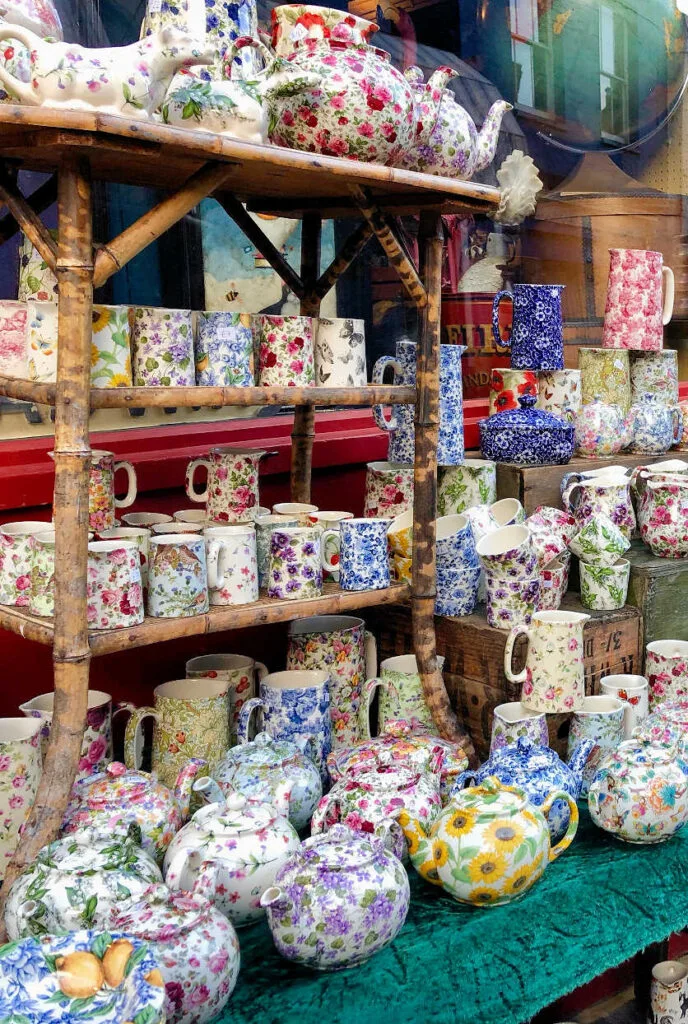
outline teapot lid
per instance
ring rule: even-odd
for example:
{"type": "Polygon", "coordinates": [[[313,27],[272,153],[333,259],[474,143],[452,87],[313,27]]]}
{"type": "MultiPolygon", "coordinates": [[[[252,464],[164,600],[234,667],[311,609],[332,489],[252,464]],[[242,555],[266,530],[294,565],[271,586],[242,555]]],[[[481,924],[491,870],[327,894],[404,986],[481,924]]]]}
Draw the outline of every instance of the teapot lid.
{"type": "Polygon", "coordinates": [[[400,765],[374,764],[344,778],[340,784],[351,789],[367,787],[376,790],[384,789],[407,790],[416,786],[423,775],[432,778],[438,778],[429,772],[415,771],[400,765]]]}
{"type": "Polygon", "coordinates": [[[144,795],[154,789],[159,796],[174,800],[173,794],[150,773],[128,769],[122,762],[111,762],[103,773],[98,773],[84,780],[84,797],[89,808],[98,809],[113,806],[120,811],[123,804],[141,799],[144,795]]]}
{"type": "Polygon", "coordinates": [[[277,810],[270,804],[262,801],[252,800],[239,793],[235,792],[228,796],[224,805],[216,804],[207,805],[195,813],[191,819],[195,826],[201,830],[206,828],[214,833],[223,832],[229,834],[251,833],[271,826],[280,816],[277,810]]]}
{"type": "Polygon", "coordinates": [[[72,833],[56,840],[40,850],[34,863],[65,873],[92,873],[94,869],[131,870],[141,872],[146,870],[145,861],[150,860],[150,868],[154,877],[159,875],[159,870],[152,860],[131,837],[119,834],[82,837],[79,833],[72,833]]]}
{"type": "Polygon", "coordinates": [[[528,808],[532,811],[537,811],[534,807],[530,806],[526,793],[518,787],[505,785],[495,775],[490,775],[478,784],[458,792],[453,795],[449,806],[458,805],[462,807],[474,807],[480,810],[480,814],[492,817],[516,814],[528,808]]]}
{"type": "Polygon", "coordinates": [[[619,744],[611,756],[617,760],[630,765],[655,764],[667,764],[676,762],[677,736],[673,731],[662,739],[645,732],[642,726],[636,730],[633,738],[619,744]]]}
{"type": "Polygon", "coordinates": [[[185,892],[172,891],[162,884],[150,885],[141,895],[140,899],[133,903],[127,902],[126,906],[109,923],[109,927],[149,942],[168,942],[177,940],[200,928],[206,927],[212,910],[212,904],[205,897],[185,892]]]}
{"type": "Polygon", "coordinates": [[[231,767],[246,764],[263,767],[278,767],[291,760],[295,757],[301,758],[305,756],[297,744],[287,740],[275,739],[267,732],[263,731],[257,734],[254,740],[234,747],[224,755],[219,771],[225,770],[231,767]]]}
{"type": "Polygon", "coordinates": [[[536,395],[525,394],[518,397],[519,408],[503,412],[480,421],[479,426],[483,431],[500,433],[505,430],[534,430],[570,434],[572,430],[571,424],[545,410],[534,408],[538,399],[536,395]]]}
{"type": "Polygon", "coordinates": [[[492,764],[496,766],[506,763],[514,763],[527,768],[529,774],[539,771],[551,771],[554,766],[568,771],[567,765],[562,761],[557,753],[549,747],[534,744],[528,737],[518,737],[517,743],[506,746],[494,752],[481,770],[487,769],[492,764]]]}
{"type": "Polygon", "coordinates": [[[372,770],[391,761],[397,762],[403,767],[409,767],[411,757],[416,765],[420,763],[430,771],[443,767],[447,758],[460,762],[465,761],[463,768],[467,767],[468,761],[460,747],[428,732],[412,732],[409,723],[404,721],[389,721],[385,726],[384,732],[380,735],[350,747],[341,748],[328,755],[328,765],[337,778],[353,771],[372,770]],[[439,764],[435,765],[436,756],[439,764]]]}
{"type": "Polygon", "coordinates": [[[332,870],[345,870],[357,868],[380,856],[385,849],[383,840],[377,836],[356,831],[345,824],[335,824],[329,828],[327,832],[310,837],[303,842],[295,854],[305,865],[332,870]]]}

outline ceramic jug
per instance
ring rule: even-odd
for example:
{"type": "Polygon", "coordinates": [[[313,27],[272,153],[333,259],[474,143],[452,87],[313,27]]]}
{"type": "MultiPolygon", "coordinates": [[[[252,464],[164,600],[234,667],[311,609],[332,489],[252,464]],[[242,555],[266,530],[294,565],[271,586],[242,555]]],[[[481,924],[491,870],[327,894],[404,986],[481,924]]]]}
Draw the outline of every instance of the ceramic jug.
{"type": "MultiPolygon", "coordinates": [[[[137,482],[136,471],[129,461],[116,461],[115,453],[92,448],[90,460],[89,491],[89,529],[99,533],[116,527],[116,509],[129,507],[135,502],[137,494],[137,482]],[[126,472],[128,480],[128,492],[123,498],[117,498],[115,494],[115,477],[120,468],[126,472]]],[[[55,453],[48,452],[52,459],[55,453]]]]}
{"type": "Polygon", "coordinates": [[[632,398],[629,354],[626,350],[583,346],[578,351],[578,364],[581,375],[581,389],[583,406],[599,399],[606,404],[618,406],[625,416],[630,408],[632,398]]]}
{"type": "MultiPolygon", "coordinates": [[[[98,772],[104,771],[107,765],[112,759],[112,723],[113,713],[111,696],[103,691],[89,689],[87,715],[76,779],[77,781],[98,772]]],[[[49,692],[35,697],[19,705],[19,709],[29,718],[38,719],[41,723],[41,751],[44,758],[49,739],[54,705],[54,692],[49,692]]],[[[116,715],[122,709],[119,705],[115,712],[116,715]]]]}
{"type": "Polygon", "coordinates": [[[583,526],[591,517],[608,516],[626,538],[630,539],[636,524],[628,479],[608,478],[603,475],[590,480],[574,481],[567,487],[562,496],[562,502],[564,509],[574,516],[579,527],[583,526]]]}
{"type": "Polygon", "coordinates": [[[255,519],[255,510],[259,505],[258,464],[268,452],[257,450],[226,446],[212,449],[206,458],[196,459],[189,463],[186,473],[186,493],[193,502],[206,503],[208,523],[230,523],[248,521],[255,519]],[[199,493],[194,490],[194,479],[197,468],[204,466],[209,474],[205,491],[199,493]]]}
{"type": "Polygon", "coordinates": [[[510,745],[516,744],[520,738],[528,739],[533,745],[549,746],[549,737],[546,717],[544,713],[529,710],[520,702],[507,702],[494,708],[491,736],[490,754],[510,745]]]}
{"type": "Polygon", "coordinates": [[[643,454],[655,455],[664,453],[681,440],[683,429],[683,415],[678,406],[667,406],[660,397],[648,392],[632,405],[627,418],[627,426],[632,440],[631,451],[643,454]]]}
{"type": "Polygon", "coordinates": [[[688,479],[683,475],[662,481],[650,476],[642,502],[641,538],[649,546],[654,556],[665,558],[681,558],[688,555],[688,479]]]}
{"type": "MultiPolygon", "coordinates": [[[[365,683],[361,705],[359,730],[362,738],[367,739],[371,738],[370,721],[370,709],[374,694],[378,693],[378,732],[383,733],[390,722],[406,722],[412,730],[423,730],[434,731],[434,722],[424,696],[421,679],[415,655],[401,655],[386,659],[380,663],[380,677],[370,678],[365,683]]],[[[442,655],[437,658],[438,670],[442,671],[445,659],[442,655]]]]}
{"type": "Polygon", "coordinates": [[[588,796],[589,787],[601,761],[608,753],[616,748],[624,739],[624,703],[615,696],[603,694],[584,697],[583,707],[572,716],[567,745],[567,753],[569,758],[573,756],[575,750],[586,740],[591,741],[592,746],[584,762],[580,792],[580,796],[584,797],[588,796]]]}
{"type": "Polygon", "coordinates": [[[4,766],[0,778],[0,818],[3,827],[0,836],[0,882],[17,845],[20,830],[28,816],[34,801],[42,772],[41,741],[41,721],[36,719],[18,718],[1,718],[0,723],[0,765],[4,766]]]}
{"type": "Polygon", "coordinates": [[[664,961],[655,965],[652,969],[652,977],[650,991],[650,1014],[647,1024],[682,1024],[686,1019],[686,1009],[688,1009],[688,966],[679,961],[664,961]]]}
{"type": "Polygon", "coordinates": [[[256,683],[268,674],[268,669],[264,664],[244,655],[224,654],[209,654],[191,658],[186,664],[186,675],[188,679],[207,678],[221,680],[227,684],[230,712],[230,748],[238,743],[237,730],[240,712],[245,702],[256,696],[256,683]]]}
{"type": "Polygon", "coordinates": [[[650,497],[647,490],[647,485],[650,480],[661,483],[674,483],[680,486],[688,480],[685,475],[688,471],[688,463],[678,459],[670,459],[647,466],[638,466],[634,468],[630,476],[630,488],[636,505],[638,525],[641,531],[646,518],[650,497]]]}
{"type": "Polygon", "coordinates": [[[511,366],[516,369],[545,370],[562,370],[564,366],[563,333],[561,303],[561,293],[566,285],[514,284],[513,292],[501,291],[494,296],[492,321],[494,341],[500,348],[511,347],[511,366]],[[499,312],[500,302],[505,298],[511,299],[513,303],[513,322],[510,340],[503,338],[500,333],[499,312]]]}
{"type": "Polygon", "coordinates": [[[679,405],[679,385],[678,352],[673,349],[664,349],[656,351],[630,351],[631,391],[632,401],[637,401],[647,394],[655,394],[665,405],[674,406],[679,405]]]}
{"type": "Polygon", "coordinates": [[[514,684],[522,684],[521,703],[530,710],[552,713],[565,713],[581,709],[585,697],[583,630],[584,625],[590,618],[588,614],[564,611],[548,611],[533,613],[531,626],[520,624],[511,628],[504,652],[504,668],[507,679],[514,684]],[[516,640],[521,634],[528,638],[526,666],[522,672],[514,674],[512,667],[513,650],[516,640]]]}
{"type": "Polygon", "coordinates": [[[655,712],[658,706],[667,701],[688,700],[688,641],[668,639],[650,642],[646,647],[645,671],[649,682],[649,712],[655,712]]]}
{"type": "Polygon", "coordinates": [[[629,349],[660,350],[663,346],[663,326],[669,323],[672,317],[674,301],[674,276],[671,269],[663,265],[663,253],[636,249],[610,249],[610,264],[603,333],[603,346],[608,348],[629,349]],[[662,285],[666,291],[662,297],[662,285]]]}

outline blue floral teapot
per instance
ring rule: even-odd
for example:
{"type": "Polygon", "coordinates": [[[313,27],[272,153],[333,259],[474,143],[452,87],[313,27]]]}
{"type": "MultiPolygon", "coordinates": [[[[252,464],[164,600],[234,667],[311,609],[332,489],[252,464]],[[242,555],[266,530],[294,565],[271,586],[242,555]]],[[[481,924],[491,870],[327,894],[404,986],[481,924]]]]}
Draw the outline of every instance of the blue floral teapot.
{"type": "MultiPolygon", "coordinates": [[[[520,737],[517,743],[493,752],[489,759],[476,772],[466,771],[458,778],[453,791],[454,796],[468,783],[480,785],[491,776],[496,776],[503,785],[518,787],[523,790],[531,803],[540,809],[552,792],[561,791],[567,793],[575,800],[579,798],[583,777],[583,770],[594,745],[591,740],[583,740],[574,750],[568,764],[564,763],[553,749],[532,744],[528,738],[520,737]]],[[[557,843],[565,834],[569,825],[570,813],[568,806],[563,800],[556,800],[547,816],[552,844],[557,843]]]]}

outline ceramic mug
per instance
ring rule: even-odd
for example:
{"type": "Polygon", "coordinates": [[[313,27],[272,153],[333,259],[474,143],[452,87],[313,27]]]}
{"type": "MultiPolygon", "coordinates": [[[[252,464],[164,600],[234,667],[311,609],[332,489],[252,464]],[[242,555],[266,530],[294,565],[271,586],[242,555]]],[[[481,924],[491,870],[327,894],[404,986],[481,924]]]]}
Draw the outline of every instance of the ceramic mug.
{"type": "Polygon", "coordinates": [[[36,535],[47,532],[54,534],[53,526],[50,522],[34,521],[5,523],[0,528],[0,604],[22,607],[28,607],[30,602],[31,576],[36,535]]]}
{"type": "Polygon", "coordinates": [[[688,641],[670,640],[659,640],[647,644],[646,651],[645,671],[649,682],[649,711],[654,711],[657,706],[667,701],[684,700],[688,699],[688,641]]]}
{"type": "MultiPolygon", "coordinates": [[[[384,734],[390,722],[404,722],[413,730],[435,732],[435,725],[429,708],[426,702],[415,655],[401,655],[386,659],[380,663],[379,676],[366,681],[363,692],[360,717],[360,732],[363,740],[371,738],[370,721],[370,710],[373,697],[376,692],[378,696],[378,734],[384,734]]],[[[438,655],[438,671],[443,671],[445,658],[438,655]]]]}
{"type": "Polygon", "coordinates": [[[130,307],[122,305],[93,305],[92,317],[91,386],[105,388],[133,386],[131,354],[131,328],[130,307]]]}
{"type": "Polygon", "coordinates": [[[597,610],[610,610],[623,608],[626,602],[630,576],[630,562],[626,559],[620,558],[612,566],[596,566],[580,562],[580,593],[582,605],[587,608],[597,610]]]}
{"type": "Polygon", "coordinates": [[[254,385],[253,350],[253,336],[250,314],[225,311],[211,312],[205,311],[197,313],[195,347],[195,362],[196,384],[200,386],[222,386],[245,387],[254,385]]]}
{"type": "Polygon", "coordinates": [[[12,300],[0,300],[0,373],[9,376],[23,378],[28,377],[28,309],[25,303],[12,300]]]}
{"type": "Polygon", "coordinates": [[[529,709],[549,713],[565,713],[582,709],[585,695],[583,630],[585,623],[591,618],[588,614],[566,611],[541,611],[533,614],[532,626],[516,625],[508,636],[504,653],[504,672],[509,683],[522,684],[521,702],[529,709]],[[513,672],[512,664],[515,641],[523,634],[529,639],[525,667],[518,675],[513,672]]]}
{"type": "Polygon", "coordinates": [[[567,744],[567,760],[571,759],[580,743],[585,740],[591,740],[595,745],[588,755],[584,768],[580,796],[587,797],[590,785],[604,757],[618,746],[624,738],[624,703],[616,697],[608,695],[585,696],[582,706],[572,716],[567,744]]]}
{"type": "Polygon", "coordinates": [[[553,559],[565,553],[572,541],[579,531],[579,527],[573,515],[560,509],[544,506],[538,506],[535,511],[524,521],[529,530],[539,563],[541,567],[548,565],[553,559]]]}
{"type": "Polygon", "coordinates": [[[494,341],[500,348],[507,347],[511,348],[511,366],[515,369],[544,370],[559,370],[564,368],[563,330],[561,302],[561,295],[565,285],[514,284],[512,292],[501,290],[494,296],[492,322],[494,341]],[[504,297],[513,301],[513,319],[510,339],[504,339],[500,332],[499,310],[500,302],[504,297]]]}
{"type": "Polygon", "coordinates": [[[342,521],[339,531],[327,530],[321,535],[323,548],[339,539],[340,545],[339,561],[333,561],[332,556],[326,557],[323,550],[322,562],[323,568],[331,572],[339,570],[341,589],[349,591],[362,591],[388,588],[391,582],[387,539],[388,519],[361,518],[342,521]]]}
{"type": "Polygon", "coordinates": [[[144,618],[144,603],[139,548],[135,542],[122,540],[104,540],[88,543],[87,580],[86,592],[87,598],[87,620],[89,629],[116,629],[140,624],[144,618]]]}
{"type": "Polygon", "coordinates": [[[299,525],[306,526],[312,525],[311,517],[319,511],[318,507],[312,504],[297,502],[284,502],[273,505],[271,514],[289,518],[297,517],[299,525]]]}
{"type": "Polygon", "coordinates": [[[610,248],[610,265],[602,340],[604,348],[658,350],[663,348],[663,326],[669,323],[672,317],[674,301],[674,276],[671,269],[663,265],[663,256],[660,252],[632,249],[610,248]],[[663,284],[666,292],[662,297],[663,284]]]}
{"type": "Polygon", "coordinates": [[[537,398],[538,392],[538,377],[536,372],[532,370],[523,370],[503,367],[492,369],[490,375],[489,406],[488,416],[501,412],[519,409],[519,398],[527,394],[537,398]]]}
{"type": "Polygon", "coordinates": [[[493,504],[497,499],[496,462],[480,459],[466,459],[462,465],[446,467],[439,469],[437,507],[438,515],[459,514],[474,506],[493,504]]]}
{"type": "Polygon", "coordinates": [[[569,472],[563,476],[560,487],[560,493],[563,495],[569,487],[574,483],[585,481],[591,482],[600,477],[610,481],[614,480],[619,483],[626,484],[632,483],[633,478],[629,473],[628,467],[617,465],[612,465],[593,469],[587,469],[569,472]]]}
{"type": "Polygon", "coordinates": [[[230,748],[238,743],[237,731],[240,712],[246,701],[255,697],[257,680],[262,680],[269,672],[264,664],[244,655],[228,654],[209,654],[191,658],[186,663],[186,678],[191,679],[206,678],[218,680],[226,684],[229,704],[230,748]]]}
{"type": "MultiPolygon", "coordinates": [[[[33,245],[26,235],[22,233],[19,251],[19,264],[18,299],[23,302],[33,299],[41,301],[57,301],[58,295],[58,284],[56,275],[48,266],[43,257],[33,245]]],[[[49,234],[57,241],[57,232],[51,229],[49,234]]]]}
{"type": "Polygon", "coordinates": [[[616,674],[601,677],[599,684],[601,693],[616,697],[621,701],[624,709],[624,739],[631,739],[635,728],[642,724],[649,715],[649,683],[647,678],[641,675],[623,674],[616,674]]]}
{"type": "Polygon", "coordinates": [[[174,790],[178,774],[191,758],[200,758],[207,762],[209,774],[213,773],[229,748],[230,736],[229,730],[230,712],[227,681],[219,678],[200,677],[167,682],[154,688],[154,706],[137,708],[127,704],[131,714],[125,733],[124,758],[128,768],[138,770],[141,766],[144,748],[143,722],[148,718],[154,718],[151,766],[163,784],[174,790]]]}
{"type": "Polygon", "coordinates": [[[685,1018],[685,1007],[688,996],[688,966],[679,961],[662,961],[653,966],[651,974],[649,1013],[647,1019],[649,1024],[680,1024],[685,1018]]]}
{"type": "Polygon", "coordinates": [[[262,517],[258,517],[255,522],[256,534],[257,564],[259,587],[263,589],[269,587],[269,565],[272,530],[299,526],[299,520],[295,517],[287,517],[273,514],[262,517]]]}
{"type": "Polygon", "coordinates": [[[56,302],[47,302],[28,300],[27,305],[27,338],[28,376],[33,380],[46,383],[54,383],[57,378],[58,326],[58,307],[56,302]]]}
{"type": "Polygon", "coordinates": [[[207,514],[205,509],[197,509],[187,509],[179,510],[173,513],[172,520],[179,523],[200,524],[205,527],[207,523],[207,514]]]}
{"type": "Polygon", "coordinates": [[[199,534],[203,533],[206,526],[205,520],[198,522],[169,522],[152,524],[149,533],[156,536],[164,534],[185,533],[190,533],[199,534]]]}
{"type": "Polygon", "coordinates": [[[300,619],[291,623],[289,629],[286,668],[290,670],[320,670],[328,673],[332,727],[332,744],[334,749],[351,747],[368,737],[361,733],[359,715],[364,680],[377,675],[377,648],[374,636],[366,631],[363,619],[350,616],[326,615],[300,619]]]}
{"type": "Polygon", "coordinates": [[[436,521],[436,588],[435,615],[458,616],[469,614],[473,611],[477,600],[481,571],[476,551],[472,529],[466,517],[462,515],[454,515],[440,518],[436,521]]]}
{"type": "Polygon", "coordinates": [[[206,613],[209,608],[205,541],[203,537],[193,534],[164,534],[159,536],[151,537],[147,605],[148,614],[154,617],[186,617],[206,613]]]}
{"type": "Polygon", "coordinates": [[[35,798],[42,771],[42,762],[40,736],[42,725],[41,720],[22,718],[0,718],[0,764],[3,768],[0,778],[0,814],[3,824],[0,834],[0,882],[4,877],[7,867],[17,845],[20,831],[29,814],[35,798]]]}
{"type": "Polygon", "coordinates": [[[134,307],[132,321],[132,357],[135,386],[195,386],[195,372],[192,311],[181,309],[165,309],[150,307],[134,307]]]}
{"type": "Polygon", "coordinates": [[[489,506],[489,512],[492,519],[498,528],[513,525],[523,524],[526,518],[524,509],[520,501],[515,498],[510,497],[496,501],[489,506]]]}
{"type": "Polygon", "coordinates": [[[321,535],[319,530],[314,527],[285,527],[271,531],[268,584],[268,596],[283,599],[306,599],[320,596],[322,592],[322,582],[321,535]]]}
{"type": "Polygon", "coordinates": [[[35,535],[31,558],[31,584],[29,592],[29,609],[31,614],[46,617],[54,616],[54,585],[55,563],[55,532],[53,528],[35,535]]]}
{"type": "Polygon", "coordinates": [[[206,515],[209,523],[234,523],[255,519],[255,510],[259,503],[259,463],[265,451],[228,446],[212,448],[207,457],[194,459],[187,465],[185,487],[187,495],[194,502],[206,504],[206,515]],[[205,467],[208,475],[205,489],[200,494],[194,490],[194,480],[196,472],[199,467],[205,467]]]}
{"type": "Polygon", "coordinates": [[[580,370],[570,369],[560,369],[562,370],[545,371],[539,374],[537,407],[558,417],[569,423],[574,423],[582,405],[582,395],[581,374],[580,370]]]}
{"type": "Polygon", "coordinates": [[[553,560],[540,570],[540,593],[538,610],[556,610],[560,608],[563,598],[567,592],[570,568],[570,555],[566,553],[553,560]]]}
{"type": "Polygon", "coordinates": [[[256,540],[256,531],[253,523],[222,527],[209,527],[204,530],[207,547],[207,567],[210,604],[214,606],[225,605],[240,605],[258,601],[259,591],[256,540]]]}
{"type": "Polygon", "coordinates": [[[342,318],[330,319],[321,317],[316,321],[315,334],[315,381],[318,386],[337,387],[365,387],[367,383],[366,367],[365,324],[363,320],[342,318]]]}
{"type": "Polygon", "coordinates": [[[258,710],[262,711],[259,731],[268,732],[272,738],[296,743],[305,754],[309,755],[319,769],[324,782],[328,782],[327,757],[332,747],[332,730],[329,685],[329,672],[320,670],[293,670],[268,674],[259,684],[259,698],[247,702],[241,711],[238,729],[239,743],[247,742],[253,713],[258,710]]]}
{"type": "Polygon", "coordinates": [[[597,399],[608,405],[617,405],[625,416],[629,410],[631,403],[631,385],[629,353],[622,349],[587,347],[580,347],[578,351],[578,364],[581,375],[581,384],[582,404],[586,405],[597,399]]]}
{"type": "Polygon", "coordinates": [[[534,613],[539,609],[540,601],[541,581],[540,576],[512,579],[485,572],[487,599],[487,620],[489,625],[499,629],[509,629],[520,624],[528,625],[531,621],[534,613]]]}
{"type": "MultiPolygon", "coordinates": [[[[112,720],[113,714],[112,699],[109,694],[98,690],[89,690],[86,723],[75,782],[104,771],[113,758],[112,737],[112,720]]],[[[37,696],[18,706],[26,717],[41,720],[41,751],[44,758],[49,740],[54,707],[54,691],[37,696]]]]}
{"type": "Polygon", "coordinates": [[[309,515],[309,523],[318,527],[323,531],[328,531],[327,540],[323,535],[322,549],[323,557],[329,562],[337,566],[336,570],[324,569],[324,581],[329,579],[339,583],[340,575],[338,567],[341,547],[340,530],[340,525],[343,520],[355,518],[353,513],[344,511],[319,511],[309,515]]]}
{"type": "Polygon", "coordinates": [[[606,515],[598,513],[585,522],[579,532],[570,542],[570,550],[579,557],[582,562],[592,566],[612,566],[621,558],[630,547],[631,542],[618,526],[606,515]]]}
{"type": "MultiPolygon", "coordinates": [[[[144,590],[147,586],[151,530],[143,527],[116,527],[110,530],[97,533],[98,540],[103,541],[121,540],[134,543],[138,549],[140,565],[141,582],[144,590]]],[[[159,524],[152,528],[153,532],[168,532],[171,524],[159,524]]]]}
{"type": "Polygon", "coordinates": [[[364,516],[374,518],[386,516],[394,518],[413,506],[413,466],[388,462],[373,462],[367,464],[365,481],[364,516]]]}
{"type": "Polygon", "coordinates": [[[497,529],[478,540],[476,548],[482,568],[496,578],[512,579],[532,579],[537,569],[537,557],[528,527],[524,525],[515,525],[497,529]]]}
{"type": "Polygon", "coordinates": [[[633,404],[648,394],[656,395],[665,405],[674,406],[679,405],[678,351],[670,349],[663,349],[655,351],[630,351],[631,397],[633,404]]]}
{"type": "Polygon", "coordinates": [[[545,713],[529,710],[520,702],[507,702],[494,707],[491,737],[490,754],[509,746],[518,743],[519,739],[524,739],[536,746],[549,747],[549,738],[547,722],[545,713]]]}
{"type": "Polygon", "coordinates": [[[127,513],[122,516],[122,523],[128,527],[147,528],[157,524],[169,523],[172,522],[172,517],[165,513],[147,512],[136,512],[132,513],[127,513]]]}
{"type": "Polygon", "coordinates": [[[263,386],[311,386],[315,384],[313,339],[314,329],[314,321],[308,316],[281,316],[259,315],[257,319],[258,325],[259,384],[263,386]]]}

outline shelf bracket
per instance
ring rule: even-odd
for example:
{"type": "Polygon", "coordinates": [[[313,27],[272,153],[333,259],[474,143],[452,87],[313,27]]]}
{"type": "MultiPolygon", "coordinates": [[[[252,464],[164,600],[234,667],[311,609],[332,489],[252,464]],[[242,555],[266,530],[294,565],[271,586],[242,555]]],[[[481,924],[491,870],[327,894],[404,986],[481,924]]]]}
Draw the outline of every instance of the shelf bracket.
{"type": "MultiPolygon", "coordinates": [[[[38,216],[57,201],[57,175],[53,175],[42,184],[25,200],[38,216]]],[[[6,242],[16,234],[22,227],[13,214],[9,213],[0,219],[0,245],[6,242]]]]}
{"type": "Polygon", "coordinates": [[[296,296],[301,299],[304,293],[304,286],[301,279],[278,250],[253,219],[240,201],[235,196],[228,194],[223,194],[215,197],[225,211],[267,261],[275,272],[296,296]]]}
{"type": "Polygon", "coordinates": [[[340,276],[345,273],[356,258],[365,248],[373,235],[373,229],[369,222],[364,220],[347,238],[342,247],[329,266],[316,282],[314,289],[315,296],[321,300],[336,283],[340,276]]]}
{"type": "Polygon", "coordinates": [[[55,273],[56,269],[58,252],[56,243],[43,223],[30,201],[23,196],[14,183],[6,168],[1,168],[0,173],[0,197],[6,206],[11,216],[20,226],[49,268],[55,273]]]}

